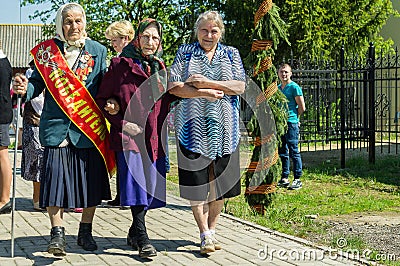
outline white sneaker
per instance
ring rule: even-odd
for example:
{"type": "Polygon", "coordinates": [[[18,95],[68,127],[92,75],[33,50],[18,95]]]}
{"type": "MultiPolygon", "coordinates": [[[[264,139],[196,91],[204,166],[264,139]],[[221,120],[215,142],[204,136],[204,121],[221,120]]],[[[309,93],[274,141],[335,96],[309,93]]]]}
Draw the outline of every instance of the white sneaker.
{"type": "Polygon", "coordinates": [[[289,189],[293,190],[297,190],[302,188],[302,183],[299,179],[295,179],[290,186],[289,189]]]}
{"type": "Polygon", "coordinates": [[[200,253],[203,254],[205,254],[216,251],[215,250],[215,247],[211,237],[210,235],[206,235],[207,236],[203,236],[205,237],[201,239],[200,253]]]}
{"type": "Polygon", "coordinates": [[[215,250],[221,250],[222,248],[222,247],[219,241],[215,238],[215,234],[212,234],[211,237],[211,239],[214,245],[215,250]]]}

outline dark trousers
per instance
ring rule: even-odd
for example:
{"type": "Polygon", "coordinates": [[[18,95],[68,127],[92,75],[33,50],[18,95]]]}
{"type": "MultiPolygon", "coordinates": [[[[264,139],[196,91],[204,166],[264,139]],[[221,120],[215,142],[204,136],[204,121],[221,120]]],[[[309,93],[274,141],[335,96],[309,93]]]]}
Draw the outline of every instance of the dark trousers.
{"type": "Polygon", "coordinates": [[[120,186],[119,176],[117,173],[116,180],[116,191],[117,193],[115,197],[115,201],[116,199],[120,205],[120,194],[119,196],[120,186]]]}
{"type": "Polygon", "coordinates": [[[129,236],[134,236],[137,241],[139,247],[141,247],[147,244],[151,244],[147,234],[147,230],[145,224],[145,216],[147,212],[148,211],[144,210],[144,206],[130,206],[131,211],[133,220],[131,226],[129,230],[129,236]]]}

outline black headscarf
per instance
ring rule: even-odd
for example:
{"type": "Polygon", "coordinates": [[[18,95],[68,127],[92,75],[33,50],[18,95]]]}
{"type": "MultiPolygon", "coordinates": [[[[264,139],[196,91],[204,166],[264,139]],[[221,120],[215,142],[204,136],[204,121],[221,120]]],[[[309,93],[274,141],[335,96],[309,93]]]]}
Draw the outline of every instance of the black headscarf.
{"type": "Polygon", "coordinates": [[[167,74],[165,64],[161,58],[162,54],[162,27],[160,23],[154,19],[148,18],[140,22],[136,31],[135,36],[132,42],[125,47],[119,57],[126,57],[135,59],[139,60],[145,73],[151,78],[150,80],[154,103],[163,95],[167,88],[167,74]],[[158,30],[160,37],[160,42],[158,47],[155,53],[151,55],[144,55],[140,46],[140,42],[139,38],[146,28],[151,24],[156,26],[158,30]]]}
{"type": "Polygon", "coordinates": [[[144,71],[150,76],[156,73],[161,69],[165,69],[165,65],[161,58],[163,52],[162,49],[161,40],[157,49],[155,53],[151,55],[144,55],[140,46],[139,38],[144,31],[148,26],[152,24],[156,26],[158,30],[161,39],[162,39],[162,27],[160,23],[154,19],[148,18],[140,22],[136,31],[135,36],[132,42],[125,47],[119,57],[127,57],[136,59],[140,61],[142,65],[144,71]]]}

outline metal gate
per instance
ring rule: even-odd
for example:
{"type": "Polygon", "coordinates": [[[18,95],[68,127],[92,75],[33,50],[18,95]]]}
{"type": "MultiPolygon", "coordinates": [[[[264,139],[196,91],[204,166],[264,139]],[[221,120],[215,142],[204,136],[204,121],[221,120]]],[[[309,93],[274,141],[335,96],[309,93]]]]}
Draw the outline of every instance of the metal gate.
{"type": "Polygon", "coordinates": [[[289,63],[292,67],[293,75],[292,79],[302,87],[307,110],[301,119],[300,150],[326,150],[341,149],[341,166],[345,168],[345,153],[347,149],[368,149],[369,163],[375,163],[375,152],[399,154],[400,136],[399,128],[400,118],[400,61],[397,49],[394,55],[376,57],[374,47],[371,42],[366,59],[358,56],[345,56],[345,50],[341,50],[340,57],[335,62],[315,61],[307,59],[291,59],[289,63]]]}

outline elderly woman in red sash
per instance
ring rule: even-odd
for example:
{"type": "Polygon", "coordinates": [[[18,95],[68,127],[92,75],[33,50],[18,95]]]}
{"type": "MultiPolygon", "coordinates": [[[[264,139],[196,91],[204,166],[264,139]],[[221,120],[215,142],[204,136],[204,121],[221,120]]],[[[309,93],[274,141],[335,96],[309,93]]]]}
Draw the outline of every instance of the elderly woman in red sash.
{"type": "Polygon", "coordinates": [[[127,238],[127,244],[139,250],[139,256],[145,259],[156,255],[156,250],[150,242],[145,225],[145,217],[147,210],[165,206],[165,196],[166,156],[161,142],[166,139],[166,127],[162,127],[169,110],[169,103],[176,98],[165,92],[166,84],[166,74],[164,62],[160,58],[162,52],[161,43],[162,33],[160,23],[153,19],[147,19],[139,23],[133,42],[125,47],[119,57],[113,58],[96,97],[99,106],[110,123],[110,139],[111,149],[115,151],[117,155],[118,175],[120,179],[120,200],[122,206],[130,206],[133,219],[127,238]]]}
{"type": "Polygon", "coordinates": [[[65,208],[83,208],[78,235],[77,242],[84,250],[93,251],[98,248],[92,234],[92,223],[96,207],[103,200],[111,199],[108,174],[115,170],[115,160],[113,152],[108,151],[108,133],[104,117],[93,99],[97,93],[101,80],[106,69],[106,48],[93,40],[88,39],[85,30],[86,20],[85,13],[82,7],[74,2],[60,6],[56,16],[56,26],[57,36],[53,39],[42,42],[30,51],[35,61],[35,69],[29,80],[24,76],[16,77],[13,86],[14,92],[25,96],[28,101],[45,91],[45,100],[41,117],[39,133],[41,144],[45,147],[41,180],[40,207],[47,208],[51,223],[51,239],[48,248],[48,252],[57,256],[62,256],[66,254],[65,250],[66,244],[63,223],[63,212],[65,208]]]}

